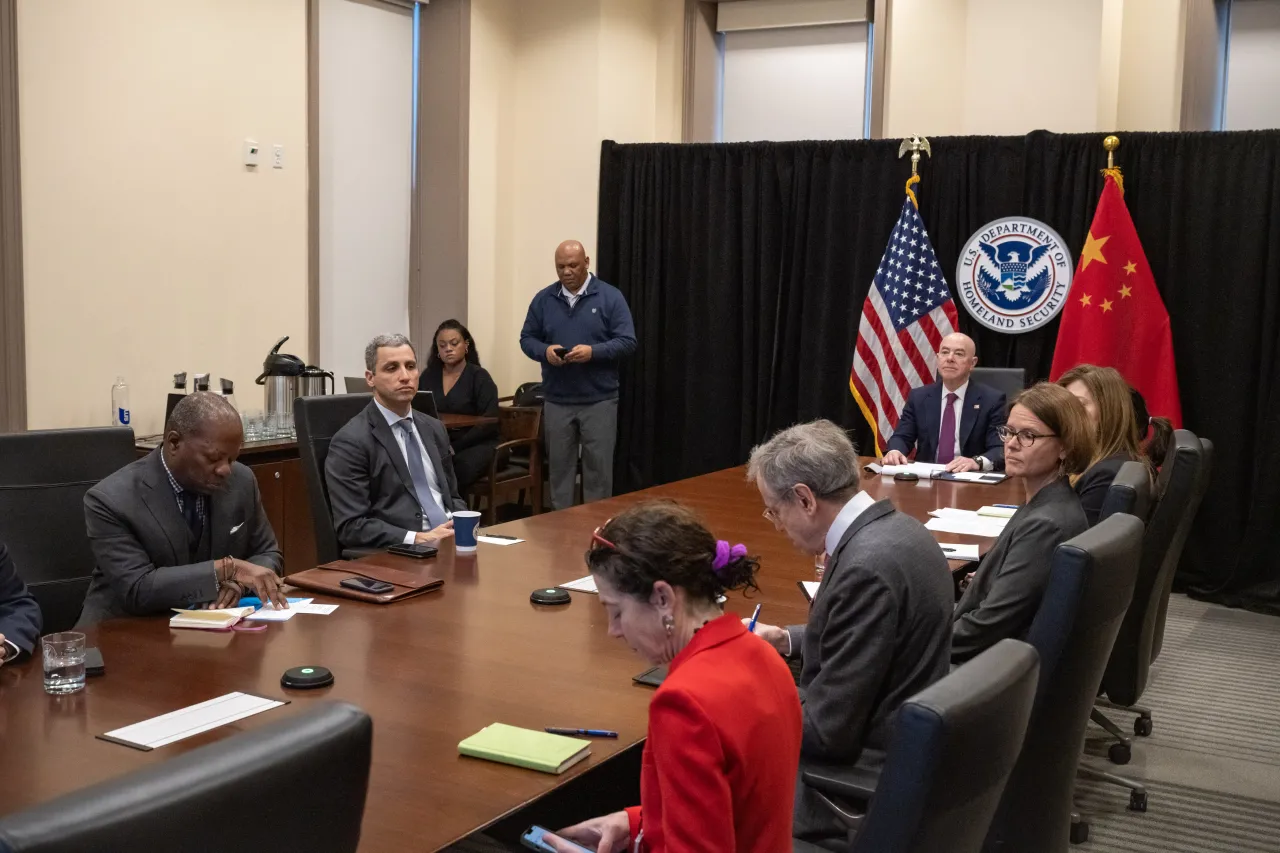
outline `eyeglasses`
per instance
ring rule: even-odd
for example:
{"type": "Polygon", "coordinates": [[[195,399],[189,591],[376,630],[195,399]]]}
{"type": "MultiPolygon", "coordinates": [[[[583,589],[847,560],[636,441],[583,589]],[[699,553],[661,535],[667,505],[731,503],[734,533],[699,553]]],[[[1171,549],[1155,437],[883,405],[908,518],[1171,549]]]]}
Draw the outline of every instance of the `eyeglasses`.
{"type": "Polygon", "coordinates": [[[1032,447],[1037,439],[1046,438],[1057,437],[1057,434],[1039,434],[1026,429],[1016,431],[1006,425],[1002,425],[997,428],[996,432],[999,439],[1003,442],[1008,442],[1011,438],[1016,437],[1018,445],[1023,448],[1028,448],[1032,447]]]}
{"type": "Polygon", "coordinates": [[[619,551],[618,547],[612,542],[600,535],[600,531],[606,527],[612,520],[612,518],[606,520],[603,524],[594,529],[591,539],[591,548],[592,550],[599,545],[605,546],[615,551],[619,551]]]}

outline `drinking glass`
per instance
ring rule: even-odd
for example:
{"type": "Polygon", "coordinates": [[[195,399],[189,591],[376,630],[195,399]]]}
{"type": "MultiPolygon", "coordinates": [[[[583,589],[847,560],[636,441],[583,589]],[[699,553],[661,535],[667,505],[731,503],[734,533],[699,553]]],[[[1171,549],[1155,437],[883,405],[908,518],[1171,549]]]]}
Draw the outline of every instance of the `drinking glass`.
{"type": "Polygon", "coordinates": [[[60,695],[74,693],[83,689],[85,684],[85,634],[76,632],[60,632],[42,637],[44,684],[45,692],[54,695],[60,695]]]}

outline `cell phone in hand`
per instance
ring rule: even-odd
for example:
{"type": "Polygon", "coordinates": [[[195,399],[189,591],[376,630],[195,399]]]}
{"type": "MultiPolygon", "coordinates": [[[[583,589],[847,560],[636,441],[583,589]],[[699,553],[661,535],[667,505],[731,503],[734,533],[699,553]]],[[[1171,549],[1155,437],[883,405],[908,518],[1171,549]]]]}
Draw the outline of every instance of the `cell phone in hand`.
{"type": "Polygon", "coordinates": [[[557,357],[563,360],[570,350],[563,346],[554,348],[554,352],[557,357]]]}
{"type": "MultiPolygon", "coordinates": [[[[521,837],[522,844],[529,849],[546,853],[559,853],[548,844],[542,837],[550,832],[542,827],[534,825],[530,827],[521,837]]],[[[568,841],[572,850],[582,853],[593,853],[586,848],[568,841]]]]}

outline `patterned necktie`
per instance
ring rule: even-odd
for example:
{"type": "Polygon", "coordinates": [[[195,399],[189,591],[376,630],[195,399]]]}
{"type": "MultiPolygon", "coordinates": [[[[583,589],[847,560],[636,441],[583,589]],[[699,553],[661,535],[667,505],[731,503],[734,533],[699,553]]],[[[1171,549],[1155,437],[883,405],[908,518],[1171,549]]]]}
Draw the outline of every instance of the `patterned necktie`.
{"type": "Polygon", "coordinates": [[[199,542],[202,536],[203,528],[203,522],[199,515],[198,508],[199,495],[188,490],[183,490],[181,494],[182,500],[182,512],[193,540],[199,542]]]}
{"type": "Polygon", "coordinates": [[[414,488],[420,505],[429,523],[429,530],[442,525],[448,520],[444,511],[435,500],[430,488],[421,452],[409,419],[405,419],[396,423],[396,427],[400,429],[404,438],[405,454],[414,488]]]}
{"type": "Polygon", "coordinates": [[[955,458],[956,427],[955,404],[958,396],[954,393],[947,393],[946,400],[939,435],[939,442],[936,463],[941,464],[947,464],[955,458]]]}

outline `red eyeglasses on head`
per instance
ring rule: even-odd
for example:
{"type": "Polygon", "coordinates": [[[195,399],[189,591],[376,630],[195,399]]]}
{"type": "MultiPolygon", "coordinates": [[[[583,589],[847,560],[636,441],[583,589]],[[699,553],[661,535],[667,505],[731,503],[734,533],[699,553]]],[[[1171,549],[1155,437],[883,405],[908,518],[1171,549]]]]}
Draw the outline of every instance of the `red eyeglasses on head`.
{"type": "Polygon", "coordinates": [[[618,552],[618,547],[612,542],[600,535],[600,531],[610,524],[613,518],[609,518],[592,532],[592,540],[591,544],[593,548],[598,545],[603,545],[618,552]]]}

